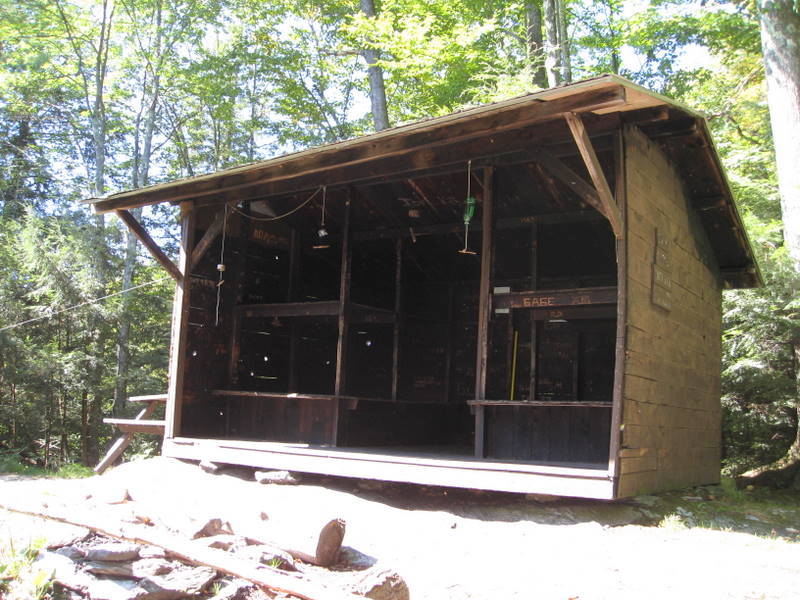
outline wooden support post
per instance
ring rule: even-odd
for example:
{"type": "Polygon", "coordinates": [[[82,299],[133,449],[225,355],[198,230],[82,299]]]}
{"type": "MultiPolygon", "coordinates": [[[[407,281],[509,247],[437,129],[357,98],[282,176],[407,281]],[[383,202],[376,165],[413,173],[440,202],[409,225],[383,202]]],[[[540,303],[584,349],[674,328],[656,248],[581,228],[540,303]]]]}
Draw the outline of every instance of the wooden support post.
{"type": "MultiPolygon", "coordinates": [[[[614,479],[614,496],[616,497],[618,484],[619,468],[618,454],[621,446],[621,429],[623,408],[627,335],[627,235],[616,241],[618,299],[616,307],[616,338],[614,376],[611,417],[609,452],[609,475],[614,479]]],[[[614,149],[615,169],[615,190],[616,204],[619,208],[622,216],[622,228],[627,227],[627,189],[626,152],[624,130],[621,130],[616,136],[614,149]]]]}
{"type": "Polygon", "coordinates": [[[395,288],[394,311],[393,338],[391,398],[394,402],[398,402],[400,341],[401,327],[402,295],[402,272],[403,250],[403,238],[398,238],[395,242],[395,288]]]}
{"type": "MultiPolygon", "coordinates": [[[[481,266],[479,296],[475,395],[475,400],[485,400],[487,372],[489,339],[489,326],[491,306],[493,251],[493,213],[494,171],[493,167],[485,167],[483,176],[482,223],[481,256],[481,266]]],[[[483,458],[485,454],[485,423],[484,406],[480,405],[475,407],[475,439],[474,448],[476,457],[483,458]]]]}
{"type": "Polygon", "coordinates": [[[451,399],[452,373],[453,357],[453,338],[454,334],[453,327],[453,312],[454,292],[453,283],[447,285],[448,295],[447,322],[446,330],[447,340],[445,360],[444,385],[444,401],[448,403],[451,399]]]}
{"type": "Polygon", "coordinates": [[[167,271],[176,281],[180,282],[182,278],[182,273],[186,271],[185,264],[187,263],[182,263],[181,268],[177,266],[170,260],[135,217],[126,210],[115,210],[117,215],[150,253],[167,271]]]}
{"type": "Polygon", "coordinates": [[[251,223],[249,218],[250,212],[250,204],[246,203],[241,210],[243,214],[240,218],[239,236],[237,242],[237,251],[233,273],[228,272],[229,281],[233,288],[233,298],[234,302],[232,323],[229,341],[229,359],[228,378],[231,385],[238,385],[239,371],[239,362],[241,346],[241,326],[242,314],[238,307],[243,302],[242,283],[247,265],[247,247],[249,243],[251,223]]]}
{"type": "Polygon", "coordinates": [[[189,263],[195,228],[195,216],[194,207],[191,202],[183,202],[181,206],[181,224],[182,228],[179,261],[181,276],[177,283],[174,298],[168,376],[168,396],[165,417],[165,439],[176,437],[180,432],[182,410],[186,347],[190,306],[189,302],[191,279],[189,263]]]}
{"type": "Polygon", "coordinates": [[[604,213],[608,220],[617,239],[621,239],[623,235],[622,215],[611,191],[582,120],[580,116],[573,112],[567,112],[565,117],[593,183],[604,209],[604,213]]]}
{"type": "MultiPolygon", "coordinates": [[[[297,294],[297,290],[300,280],[300,249],[299,236],[296,229],[292,229],[290,235],[289,260],[289,276],[287,290],[287,302],[293,302],[297,294]]],[[[290,325],[289,367],[288,386],[288,392],[296,392],[298,387],[299,337],[296,324],[293,320],[290,325]]]]}
{"type": "Polygon", "coordinates": [[[593,186],[567,165],[557,158],[542,151],[534,151],[532,154],[538,165],[542,167],[545,171],[563,183],[577,195],[587,204],[595,209],[602,215],[607,218],[606,209],[597,192],[593,186]]]}
{"type": "Polygon", "coordinates": [[[192,252],[190,262],[190,268],[195,268],[226,225],[228,207],[226,204],[222,210],[217,213],[211,224],[205,232],[202,237],[195,246],[192,252]]]}
{"type": "Polygon", "coordinates": [[[339,399],[346,393],[347,385],[346,377],[347,373],[347,353],[349,333],[349,320],[348,307],[350,300],[351,272],[352,261],[351,238],[351,205],[353,197],[353,188],[349,187],[347,191],[344,214],[341,247],[340,294],[339,300],[337,356],[335,385],[334,394],[336,398],[331,434],[331,443],[335,446],[342,442],[343,424],[343,407],[339,399]]]}
{"type": "MultiPolygon", "coordinates": [[[[538,352],[538,331],[537,322],[531,313],[530,324],[530,363],[529,386],[529,401],[536,401],[537,372],[538,352]]],[[[535,291],[538,287],[538,226],[534,223],[531,227],[531,242],[530,289],[535,291]]]]}

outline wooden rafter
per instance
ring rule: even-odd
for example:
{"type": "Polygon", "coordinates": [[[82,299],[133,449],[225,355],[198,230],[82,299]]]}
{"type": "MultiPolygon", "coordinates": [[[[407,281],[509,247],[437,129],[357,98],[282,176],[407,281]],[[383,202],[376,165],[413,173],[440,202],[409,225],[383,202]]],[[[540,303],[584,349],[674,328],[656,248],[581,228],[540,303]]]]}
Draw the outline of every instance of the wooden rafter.
{"type": "Polygon", "coordinates": [[[226,207],[217,213],[213,221],[192,251],[189,263],[190,265],[190,272],[200,261],[216,238],[221,233],[225,220],[226,207]]]}
{"type": "Polygon", "coordinates": [[[623,238],[622,217],[614,198],[580,115],[573,112],[566,112],[565,118],[594,185],[600,201],[604,208],[603,212],[608,219],[615,235],[619,239],[623,238]]]}
{"type": "Polygon", "coordinates": [[[183,275],[180,270],[173,261],[168,258],[158,245],[151,237],[143,226],[127,210],[121,209],[115,211],[117,215],[150,253],[167,271],[176,281],[181,282],[183,275]]]}

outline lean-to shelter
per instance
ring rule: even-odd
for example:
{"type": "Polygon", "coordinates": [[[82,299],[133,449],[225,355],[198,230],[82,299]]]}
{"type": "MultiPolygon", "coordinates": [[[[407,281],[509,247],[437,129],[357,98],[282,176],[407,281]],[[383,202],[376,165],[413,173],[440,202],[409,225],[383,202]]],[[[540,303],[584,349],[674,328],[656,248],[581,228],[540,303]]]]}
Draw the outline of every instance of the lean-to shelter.
{"type": "Polygon", "coordinates": [[[240,167],[91,200],[94,212],[117,212],[176,279],[164,452],[165,456],[383,480],[607,499],[719,480],[721,291],[761,284],[757,266],[703,116],[618,77],[608,75],[240,167]],[[170,262],[128,210],[163,202],[181,206],[182,238],[179,263],[170,262]]]}

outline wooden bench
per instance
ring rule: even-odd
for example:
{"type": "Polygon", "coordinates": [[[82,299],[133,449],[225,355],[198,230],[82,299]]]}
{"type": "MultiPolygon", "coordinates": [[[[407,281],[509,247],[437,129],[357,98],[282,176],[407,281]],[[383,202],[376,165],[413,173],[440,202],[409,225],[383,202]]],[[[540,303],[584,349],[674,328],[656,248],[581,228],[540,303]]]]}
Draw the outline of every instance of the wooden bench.
{"type": "Polygon", "coordinates": [[[149,419],[159,404],[165,403],[167,399],[167,394],[137,396],[128,398],[128,402],[141,403],[146,406],[132,419],[108,418],[104,419],[104,423],[114,425],[124,434],[116,439],[103,458],[94,469],[97,474],[101,474],[118,459],[131,442],[135,433],[142,433],[163,435],[165,430],[165,421],[149,419]]]}

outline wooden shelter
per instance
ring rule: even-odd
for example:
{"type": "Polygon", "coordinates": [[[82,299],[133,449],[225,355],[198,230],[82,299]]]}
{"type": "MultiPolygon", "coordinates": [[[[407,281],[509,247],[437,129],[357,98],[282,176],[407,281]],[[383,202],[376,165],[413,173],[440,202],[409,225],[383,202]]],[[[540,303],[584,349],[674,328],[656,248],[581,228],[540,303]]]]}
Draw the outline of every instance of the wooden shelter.
{"type": "Polygon", "coordinates": [[[165,456],[393,481],[609,499],[719,479],[721,290],[760,285],[760,275],[703,116],[616,76],[604,76],[232,169],[90,200],[96,213],[116,212],[176,279],[164,452],[165,456]],[[182,241],[179,265],[168,259],[127,210],[162,202],[181,205],[182,241]],[[465,234],[469,208],[468,195],[476,199],[476,214],[465,234]]]}

